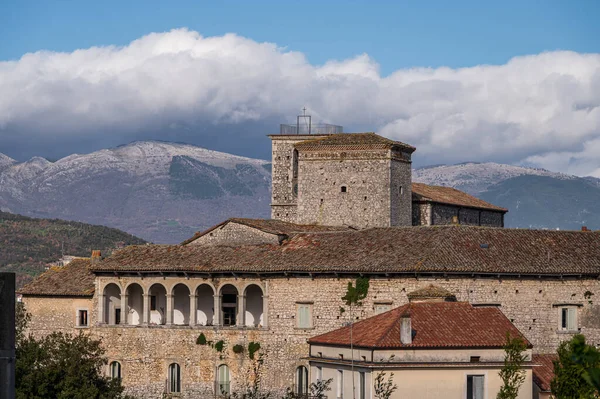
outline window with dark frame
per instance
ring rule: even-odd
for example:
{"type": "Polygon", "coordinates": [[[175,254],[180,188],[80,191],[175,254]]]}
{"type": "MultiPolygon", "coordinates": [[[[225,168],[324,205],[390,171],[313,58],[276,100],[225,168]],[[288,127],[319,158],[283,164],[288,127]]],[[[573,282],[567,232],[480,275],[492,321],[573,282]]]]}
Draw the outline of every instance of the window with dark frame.
{"type": "Polygon", "coordinates": [[[157,297],[155,295],[151,295],[150,298],[150,310],[157,310],[157,297]]]}
{"type": "Polygon", "coordinates": [[[560,329],[566,331],[577,331],[577,324],[576,315],[577,309],[574,307],[564,307],[560,309],[561,320],[560,329]]]}
{"type": "Polygon", "coordinates": [[[78,326],[81,327],[87,327],[88,325],[88,311],[86,310],[79,310],[78,313],[78,326]]]}
{"type": "Polygon", "coordinates": [[[484,375],[467,375],[467,399],[484,399],[484,375]]]}
{"type": "Polygon", "coordinates": [[[169,386],[169,393],[181,393],[181,383],[180,366],[176,363],[172,363],[169,367],[169,374],[168,378],[169,386]]]}

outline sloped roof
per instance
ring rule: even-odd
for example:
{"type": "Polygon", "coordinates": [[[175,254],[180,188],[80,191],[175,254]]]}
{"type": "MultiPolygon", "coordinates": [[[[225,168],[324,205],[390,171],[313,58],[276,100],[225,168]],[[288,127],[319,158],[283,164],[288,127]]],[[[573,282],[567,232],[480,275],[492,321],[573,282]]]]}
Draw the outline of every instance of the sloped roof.
{"type": "Polygon", "coordinates": [[[301,224],[296,224],[274,219],[261,219],[239,218],[230,218],[202,232],[198,232],[192,237],[182,242],[180,245],[185,245],[190,243],[210,232],[229,223],[236,223],[251,227],[270,234],[279,235],[290,235],[295,233],[308,232],[319,232],[338,231],[351,230],[351,227],[339,226],[303,225],[301,224]]]}
{"type": "Polygon", "coordinates": [[[120,250],[92,267],[94,271],[181,271],[212,273],[232,272],[267,273],[297,272],[306,273],[454,273],[469,274],[474,273],[536,275],[600,275],[600,232],[530,230],[463,226],[416,226],[406,227],[374,228],[362,230],[296,234],[279,244],[228,246],[200,246],[156,245],[130,246],[120,250]]]}
{"type": "Polygon", "coordinates": [[[371,149],[389,149],[395,147],[399,147],[410,153],[414,152],[416,148],[405,143],[388,139],[372,132],[365,133],[344,133],[328,135],[328,136],[300,142],[294,146],[301,151],[326,151],[334,149],[358,150],[371,149]]]}
{"type": "Polygon", "coordinates": [[[91,262],[89,258],[80,258],[72,261],[68,264],[64,266],[53,266],[21,289],[19,293],[26,296],[64,296],[68,297],[75,296],[93,296],[95,276],[90,270],[91,262]]]}
{"type": "Polygon", "coordinates": [[[551,382],[554,377],[554,366],[553,362],[559,358],[556,354],[535,354],[532,356],[533,368],[533,380],[535,384],[539,387],[542,392],[550,392],[551,388],[550,386],[551,382]]]}
{"type": "MultiPolygon", "coordinates": [[[[405,348],[501,348],[505,345],[507,332],[513,337],[521,337],[531,346],[527,340],[499,309],[488,307],[477,308],[466,302],[424,302],[420,303],[410,303],[392,310],[355,323],[352,327],[353,345],[357,347],[378,349],[405,348]],[[413,338],[411,344],[402,344],[400,337],[401,318],[406,314],[410,315],[413,338]]],[[[351,327],[347,326],[309,339],[309,344],[322,344],[329,345],[350,346],[351,327]]]]}
{"type": "Polygon", "coordinates": [[[410,299],[440,298],[456,300],[455,295],[449,291],[443,288],[431,284],[427,286],[417,290],[411,292],[406,295],[410,299]]]}
{"type": "Polygon", "coordinates": [[[435,186],[412,182],[412,191],[413,201],[418,201],[433,202],[452,205],[505,212],[509,211],[505,208],[499,207],[451,187],[435,186]]]}

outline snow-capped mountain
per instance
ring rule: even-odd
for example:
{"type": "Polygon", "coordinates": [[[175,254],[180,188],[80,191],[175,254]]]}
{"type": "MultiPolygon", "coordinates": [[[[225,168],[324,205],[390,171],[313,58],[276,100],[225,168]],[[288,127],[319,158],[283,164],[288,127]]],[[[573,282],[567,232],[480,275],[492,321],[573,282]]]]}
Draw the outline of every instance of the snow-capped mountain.
{"type": "Polygon", "coordinates": [[[0,171],[0,209],[31,216],[77,220],[115,227],[155,242],[179,242],[200,229],[204,229],[232,216],[269,217],[270,166],[268,162],[209,150],[191,145],[151,141],[146,141],[81,155],[74,154],[52,163],[43,158],[36,157],[24,163],[12,163],[0,171]]]}
{"type": "MultiPolygon", "coordinates": [[[[84,155],[74,154],[54,162],[36,156],[23,164],[0,155],[0,209],[29,216],[73,220],[115,227],[150,241],[161,243],[181,242],[199,230],[205,229],[230,217],[269,217],[270,189],[270,162],[208,150],[191,145],[152,141],[133,143],[84,155]]],[[[593,229],[600,229],[600,179],[582,178],[536,169],[492,163],[465,163],[457,165],[429,167],[413,170],[413,180],[430,184],[456,187],[509,210],[505,220],[507,227],[579,229],[583,225],[593,229]]]]}
{"type": "Polygon", "coordinates": [[[467,192],[474,195],[484,192],[489,187],[502,181],[512,178],[525,175],[540,176],[547,176],[560,179],[569,179],[574,177],[572,176],[553,172],[543,169],[529,168],[504,164],[492,163],[471,163],[470,162],[453,165],[443,165],[420,168],[413,171],[413,180],[419,182],[427,184],[453,187],[467,192]]]}

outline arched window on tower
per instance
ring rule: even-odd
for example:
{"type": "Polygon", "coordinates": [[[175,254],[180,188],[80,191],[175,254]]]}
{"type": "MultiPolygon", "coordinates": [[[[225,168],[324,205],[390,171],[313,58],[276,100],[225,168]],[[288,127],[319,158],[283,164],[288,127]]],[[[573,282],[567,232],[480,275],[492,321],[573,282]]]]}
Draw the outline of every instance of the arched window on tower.
{"type": "Polygon", "coordinates": [[[112,363],[111,361],[109,368],[110,373],[110,377],[113,379],[121,379],[121,366],[119,362],[115,361],[113,361],[112,363]]]}

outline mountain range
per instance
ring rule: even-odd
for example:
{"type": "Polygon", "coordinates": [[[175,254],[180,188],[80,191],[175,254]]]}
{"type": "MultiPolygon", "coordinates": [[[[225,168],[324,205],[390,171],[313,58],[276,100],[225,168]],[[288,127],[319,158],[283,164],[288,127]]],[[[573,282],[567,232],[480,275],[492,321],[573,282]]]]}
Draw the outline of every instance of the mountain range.
{"type": "MultiPolygon", "coordinates": [[[[270,212],[270,162],[242,157],[185,144],[151,141],[144,141],[82,155],[74,154],[53,162],[39,157],[20,163],[0,153],[0,210],[35,217],[66,219],[114,227],[152,242],[171,243],[183,241],[195,232],[209,227],[229,217],[269,218],[270,212]]],[[[416,169],[413,173],[413,180],[429,184],[455,187],[510,210],[505,220],[507,227],[579,229],[583,225],[600,230],[600,179],[577,177],[538,169],[492,163],[465,163],[456,165],[441,165],[416,169]]]]}

